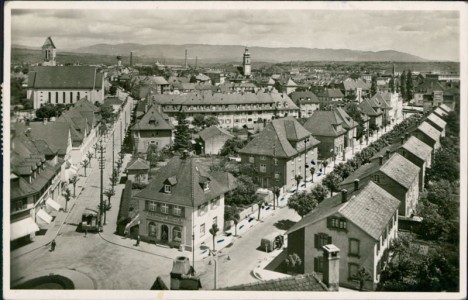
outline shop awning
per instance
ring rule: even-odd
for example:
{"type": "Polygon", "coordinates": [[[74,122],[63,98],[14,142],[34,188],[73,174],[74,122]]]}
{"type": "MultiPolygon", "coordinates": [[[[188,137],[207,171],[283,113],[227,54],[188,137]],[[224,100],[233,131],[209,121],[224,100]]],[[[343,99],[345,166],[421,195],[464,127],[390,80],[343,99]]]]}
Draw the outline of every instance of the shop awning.
{"type": "Polygon", "coordinates": [[[52,220],[52,216],[49,215],[45,210],[41,209],[35,214],[43,221],[48,224],[50,224],[52,220]]]}
{"type": "Polygon", "coordinates": [[[124,232],[126,234],[128,233],[131,227],[135,226],[140,224],[139,215],[138,213],[126,226],[124,232]]]}
{"type": "Polygon", "coordinates": [[[10,229],[11,236],[10,237],[10,241],[12,241],[30,234],[36,232],[40,230],[38,226],[31,217],[28,217],[28,218],[12,223],[10,229]]]}
{"type": "Polygon", "coordinates": [[[61,205],[59,204],[51,198],[48,198],[46,201],[46,205],[47,205],[53,208],[54,210],[59,211],[61,209],[61,205]]]}

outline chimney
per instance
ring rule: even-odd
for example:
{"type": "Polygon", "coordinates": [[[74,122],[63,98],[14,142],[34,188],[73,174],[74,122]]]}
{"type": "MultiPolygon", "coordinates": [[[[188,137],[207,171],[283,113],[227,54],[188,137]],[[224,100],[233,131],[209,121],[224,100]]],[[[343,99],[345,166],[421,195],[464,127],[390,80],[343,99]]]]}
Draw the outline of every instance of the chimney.
{"type": "Polygon", "coordinates": [[[339,255],[340,249],[333,244],[329,244],[322,247],[324,251],[323,254],[324,258],[323,271],[323,277],[322,281],[328,287],[329,291],[339,291],[339,267],[340,257],[339,255]]]}
{"type": "Polygon", "coordinates": [[[409,140],[408,139],[410,135],[407,131],[405,134],[405,140],[409,140]]]}
{"type": "Polygon", "coordinates": [[[183,152],[182,150],[181,159],[187,159],[188,155],[188,150],[184,150],[183,152]]]}
{"type": "Polygon", "coordinates": [[[187,68],[188,67],[187,62],[187,49],[185,49],[185,68],[187,68]]]}
{"type": "Polygon", "coordinates": [[[341,194],[342,198],[341,203],[343,203],[347,202],[347,190],[345,189],[344,188],[341,192],[341,194]]]}
{"type": "Polygon", "coordinates": [[[182,256],[178,256],[173,262],[173,267],[170,276],[171,280],[170,285],[170,290],[198,290],[201,286],[199,277],[194,275],[194,270],[190,265],[189,258],[182,256]]]}
{"type": "Polygon", "coordinates": [[[354,182],[354,191],[360,190],[359,189],[359,184],[360,180],[359,179],[355,179],[354,182]]]}
{"type": "Polygon", "coordinates": [[[131,50],[130,55],[130,67],[134,66],[133,65],[133,53],[131,50]]]}
{"type": "Polygon", "coordinates": [[[382,166],[383,164],[384,157],[382,156],[383,155],[379,156],[379,165],[382,166]]]}
{"type": "Polygon", "coordinates": [[[390,157],[390,151],[388,148],[386,151],[386,159],[388,160],[390,157]]]}
{"type": "Polygon", "coordinates": [[[47,124],[48,123],[48,119],[46,118],[43,119],[43,124],[47,124]]]}
{"type": "Polygon", "coordinates": [[[401,138],[401,144],[403,145],[405,141],[405,137],[403,136],[401,136],[400,140],[401,138]]]}

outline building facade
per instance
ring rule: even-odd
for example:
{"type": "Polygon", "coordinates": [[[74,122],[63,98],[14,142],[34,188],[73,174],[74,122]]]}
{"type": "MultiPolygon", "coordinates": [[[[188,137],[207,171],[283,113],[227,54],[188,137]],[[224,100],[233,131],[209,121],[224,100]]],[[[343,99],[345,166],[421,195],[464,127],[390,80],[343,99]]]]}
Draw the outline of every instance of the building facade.
{"type": "Polygon", "coordinates": [[[154,105],[144,115],[131,129],[134,141],[135,149],[136,153],[145,153],[150,145],[154,145],[160,150],[167,146],[171,146],[173,141],[173,131],[174,127],[171,123],[168,116],[160,112],[160,106],[154,105]]]}

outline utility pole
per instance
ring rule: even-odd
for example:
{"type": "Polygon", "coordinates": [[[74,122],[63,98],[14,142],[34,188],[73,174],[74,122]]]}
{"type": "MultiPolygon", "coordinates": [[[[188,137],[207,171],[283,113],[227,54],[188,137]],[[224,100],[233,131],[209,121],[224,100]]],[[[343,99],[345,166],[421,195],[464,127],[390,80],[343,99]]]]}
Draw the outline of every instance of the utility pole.
{"type": "Polygon", "coordinates": [[[307,185],[307,143],[309,142],[309,138],[307,138],[304,140],[305,148],[305,153],[304,170],[304,182],[305,186],[304,186],[306,189],[307,185]]]}
{"type": "Polygon", "coordinates": [[[115,127],[112,133],[112,172],[114,169],[114,153],[115,151],[114,152],[115,137],[114,139],[115,127]]]}
{"type": "Polygon", "coordinates": [[[102,224],[102,219],[104,210],[103,191],[103,173],[105,166],[105,159],[104,157],[105,149],[102,144],[102,140],[100,140],[100,145],[99,143],[98,151],[100,155],[99,163],[100,175],[100,207],[99,212],[100,210],[99,220],[99,224],[100,230],[102,230],[103,222],[102,224]]]}

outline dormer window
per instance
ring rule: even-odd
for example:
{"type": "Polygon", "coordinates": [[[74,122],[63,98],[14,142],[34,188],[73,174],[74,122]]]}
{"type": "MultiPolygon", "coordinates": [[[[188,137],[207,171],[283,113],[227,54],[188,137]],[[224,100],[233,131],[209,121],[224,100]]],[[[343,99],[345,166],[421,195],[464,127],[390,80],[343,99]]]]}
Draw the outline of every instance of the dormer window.
{"type": "Polygon", "coordinates": [[[177,184],[177,181],[176,176],[171,176],[173,177],[170,177],[164,181],[164,193],[168,193],[168,194],[172,193],[172,187],[177,184]]]}
{"type": "Polygon", "coordinates": [[[210,187],[209,186],[209,182],[207,182],[203,184],[203,189],[204,191],[208,191],[210,187]]]}
{"type": "Polygon", "coordinates": [[[165,184],[164,187],[164,192],[170,194],[172,191],[172,186],[168,184],[165,184]]]}
{"type": "Polygon", "coordinates": [[[202,186],[203,191],[205,191],[205,192],[210,190],[210,184],[209,186],[210,181],[211,181],[209,177],[201,176],[200,177],[199,181],[201,188],[202,186]]]}

